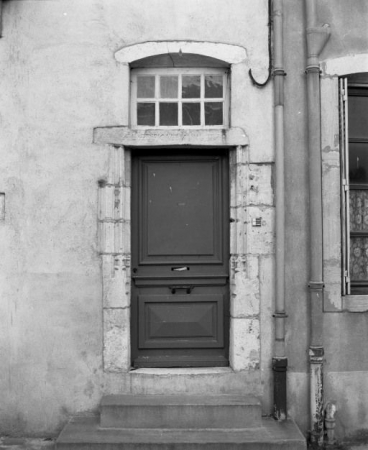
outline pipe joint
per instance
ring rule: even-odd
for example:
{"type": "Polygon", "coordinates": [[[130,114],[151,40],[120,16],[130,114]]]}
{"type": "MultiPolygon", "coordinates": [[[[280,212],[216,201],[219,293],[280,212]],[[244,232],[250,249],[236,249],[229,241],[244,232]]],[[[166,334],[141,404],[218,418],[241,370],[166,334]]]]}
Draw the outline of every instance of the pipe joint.
{"type": "Polygon", "coordinates": [[[311,364],[322,364],[324,359],[324,348],[322,347],[312,347],[312,345],[309,349],[309,359],[311,364]]]}
{"type": "Polygon", "coordinates": [[[311,74],[317,73],[319,75],[323,72],[320,69],[319,63],[315,65],[308,65],[306,69],[305,68],[305,73],[306,75],[311,74]]]}
{"type": "Polygon", "coordinates": [[[322,281],[310,281],[308,285],[308,286],[311,291],[316,290],[322,290],[325,286],[324,282],[322,281]]]}
{"type": "Polygon", "coordinates": [[[277,319],[284,319],[288,317],[288,315],[284,312],[281,312],[273,314],[273,317],[277,319]]]}
{"type": "Polygon", "coordinates": [[[272,367],[273,371],[280,372],[285,372],[287,371],[288,363],[288,359],[285,357],[273,357],[272,362],[272,367]]]}
{"type": "Polygon", "coordinates": [[[285,69],[278,68],[273,70],[273,76],[282,76],[286,77],[287,75],[287,73],[283,70],[285,69]]]}

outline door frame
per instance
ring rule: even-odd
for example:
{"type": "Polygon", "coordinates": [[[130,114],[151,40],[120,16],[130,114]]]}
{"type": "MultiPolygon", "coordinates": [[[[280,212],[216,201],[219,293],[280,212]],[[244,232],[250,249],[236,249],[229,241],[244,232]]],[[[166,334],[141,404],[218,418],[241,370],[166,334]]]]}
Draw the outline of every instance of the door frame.
{"type": "MultiPolygon", "coordinates": [[[[215,130],[209,134],[207,130],[165,131],[165,142],[171,142],[173,146],[208,148],[209,137],[213,147],[229,148],[230,198],[230,336],[229,349],[230,369],[238,371],[257,369],[261,363],[260,344],[260,292],[261,284],[272,296],[272,279],[260,279],[260,273],[273,274],[274,255],[273,244],[273,219],[274,209],[271,190],[262,193],[262,206],[258,206],[257,191],[251,194],[256,197],[250,199],[248,194],[251,188],[248,184],[251,176],[259,176],[263,183],[271,183],[272,164],[252,165],[249,161],[248,138],[243,129],[234,127],[224,131],[215,130]],[[263,214],[262,228],[252,228],[252,221],[263,214]],[[260,254],[260,241],[263,242],[260,254]],[[261,171],[258,175],[254,170],[261,171]]],[[[95,143],[110,144],[104,147],[108,152],[108,177],[99,183],[99,250],[102,261],[103,283],[103,365],[105,373],[129,373],[131,369],[130,342],[130,190],[131,152],[138,147],[137,142],[144,143],[149,141],[149,145],[138,145],[142,148],[162,146],[163,138],[162,133],[147,133],[134,131],[127,128],[109,128],[96,132],[95,143]],[[114,216],[113,204],[120,204],[118,217],[114,216]]],[[[263,315],[263,321],[268,330],[272,330],[273,324],[272,316],[263,315]]]]}

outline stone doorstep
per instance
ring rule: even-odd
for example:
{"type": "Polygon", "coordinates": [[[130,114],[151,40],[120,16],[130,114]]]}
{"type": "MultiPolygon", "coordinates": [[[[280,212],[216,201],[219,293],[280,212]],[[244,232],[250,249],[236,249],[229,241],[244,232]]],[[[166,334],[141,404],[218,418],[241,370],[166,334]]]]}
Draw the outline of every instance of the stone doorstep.
{"type": "Polygon", "coordinates": [[[163,396],[151,395],[109,395],[102,398],[101,405],[101,428],[154,428],[159,429],[173,428],[178,429],[199,428],[204,429],[209,428],[213,429],[226,428],[246,428],[259,427],[261,423],[261,405],[259,400],[253,396],[245,395],[200,395],[196,396],[190,395],[167,395],[163,396]]]}
{"type": "Polygon", "coordinates": [[[280,423],[271,418],[262,418],[261,426],[257,428],[237,429],[116,429],[103,429],[99,427],[99,421],[98,417],[83,418],[79,417],[69,422],[60,435],[56,442],[56,450],[85,450],[89,449],[102,450],[208,450],[270,450],[274,449],[291,450],[306,450],[306,440],[294,423],[290,420],[280,423]]]}

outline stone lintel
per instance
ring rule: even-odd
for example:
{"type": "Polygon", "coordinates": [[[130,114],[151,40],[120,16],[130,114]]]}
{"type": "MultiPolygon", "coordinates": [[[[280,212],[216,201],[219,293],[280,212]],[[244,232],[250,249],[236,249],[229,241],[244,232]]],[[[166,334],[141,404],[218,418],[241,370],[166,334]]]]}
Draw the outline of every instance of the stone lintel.
{"type": "Polygon", "coordinates": [[[158,146],[156,147],[169,146],[244,146],[248,145],[248,138],[243,129],[238,127],[226,129],[156,129],[134,130],[125,126],[118,126],[114,127],[100,127],[94,129],[93,143],[98,144],[120,145],[130,147],[158,146]]]}

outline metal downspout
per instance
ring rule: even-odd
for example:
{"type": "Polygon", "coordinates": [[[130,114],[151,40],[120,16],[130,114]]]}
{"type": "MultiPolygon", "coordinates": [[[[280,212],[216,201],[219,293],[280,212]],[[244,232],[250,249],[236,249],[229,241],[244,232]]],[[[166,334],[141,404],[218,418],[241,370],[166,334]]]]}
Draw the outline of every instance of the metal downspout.
{"type": "Polygon", "coordinates": [[[3,4],[2,0],[0,0],[0,39],[2,36],[2,30],[3,26],[2,28],[3,14],[3,4]]]}
{"type": "Polygon", "coordinates": [[[287,361],[285,349],[285,321],[286,317],[285,308],[285,235],[284,227],[285,225],[284,182],[284,78],[285,74],[283,66],[283,0],[273,0],[273,7],[274,51],[274,109],[275,131],[275,158],[276,184],[275,188],[276,226],[276,278],[275,283],[276,291],[275,312],[274,316],[275,320],[275,338],[274,355],[272,360],[274,387],[274,398],[273,407],[274,418],[278,420],[285,420],[287,417],[287,402],[286,381],[287,361]]]}
{"type": "Polygon", "coordinates": [[[309,353],[310,375],[310,412],[311,442],[320,447],[323,443],[323,361],[324,357],[323,336],[323,290],[324,286],[323,277],[322,228],[322,189],[321,156],[320,78],[320,70],[318,58],[330,35],[329,26],[316,26],[316,0],[305,0],[307,27],[306,31],[307,49],[307,65],[306,69],[307,83],[308,150],[309,160],[309,206],[310,228],[310,280],[309,284],[310,298],[310,340],[309,353]]]}

